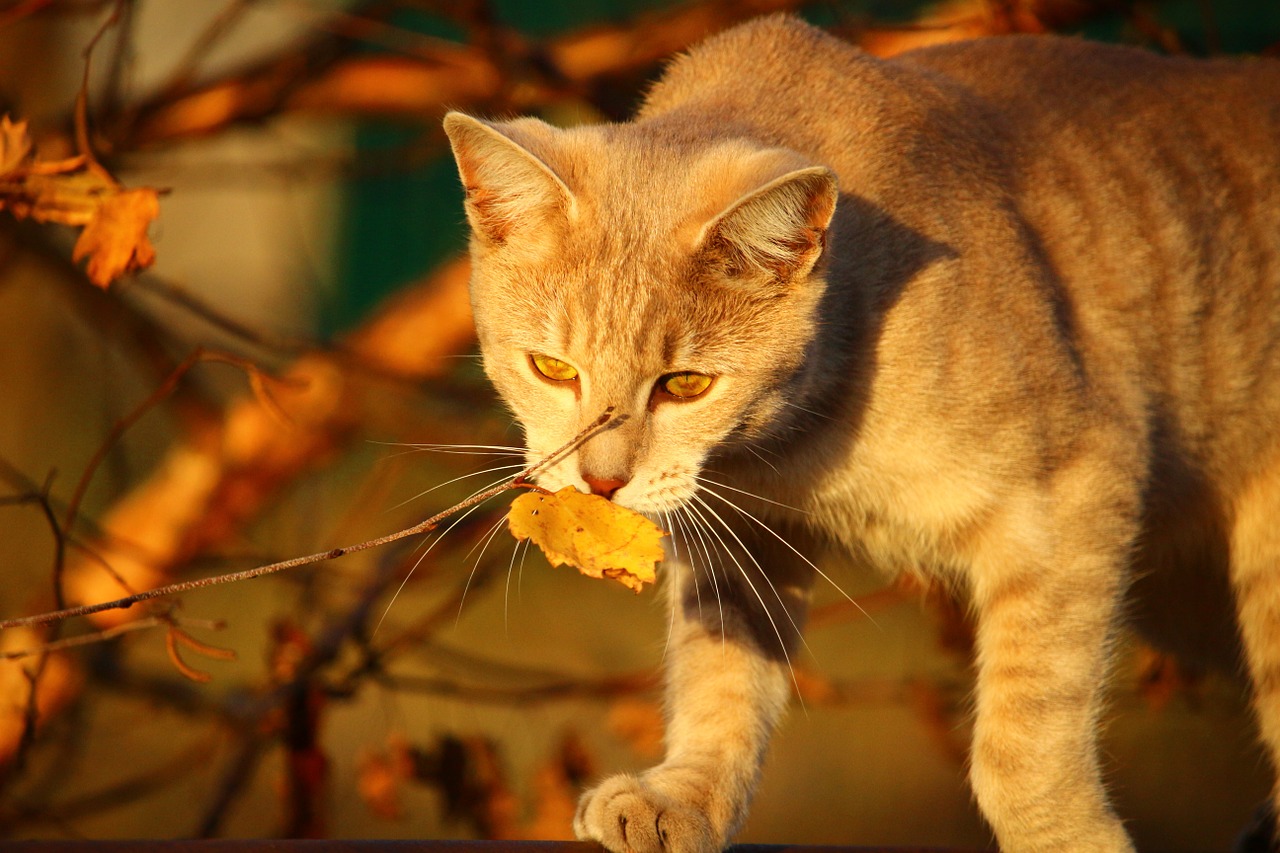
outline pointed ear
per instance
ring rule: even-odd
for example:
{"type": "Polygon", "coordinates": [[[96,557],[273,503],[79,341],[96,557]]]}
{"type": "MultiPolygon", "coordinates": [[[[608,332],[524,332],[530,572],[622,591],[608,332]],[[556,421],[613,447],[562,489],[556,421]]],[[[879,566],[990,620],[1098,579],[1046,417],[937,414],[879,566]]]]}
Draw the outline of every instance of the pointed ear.
{"type": "Polygon", "coordinates": [[[466,194],[466,214],[475,233],[489,245],[503,245],[517,232],[551,223],[558,217],[563,222],[573,215],[575,200],[569,189],[548,165],[515,139],[518,134],[457,112],[450,112],[444,119],[444,130],[448,136],[466,194]]]}
{"type": "Polygon", "coordinates": [[[716,264],[727,277],[759,284],[772,293],[780,293],[792,282],[800,280],[810,272],[821,256],[838,195],[835,175],[826,167],[810,167],[789,172],[744,195],[705,225],[697,241],[698,253],[706,262],[716,264]]]}

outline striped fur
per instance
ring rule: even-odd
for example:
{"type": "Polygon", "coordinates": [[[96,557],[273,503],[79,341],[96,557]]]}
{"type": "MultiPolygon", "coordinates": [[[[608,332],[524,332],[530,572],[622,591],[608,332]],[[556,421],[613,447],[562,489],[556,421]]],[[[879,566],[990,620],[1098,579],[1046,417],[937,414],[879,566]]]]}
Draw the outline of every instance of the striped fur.
{"type": "Polygon", "coordinates": [[[1097,740],[1112,646],[1125,617],[1173,650],[1248,664],[1266,749],[1280,762],[1280,62],[1178,60],[1067,39],[1010,37],[928,49],[881,62],[792,19],[774,16],[728,31],[673,62],[632,123],[558,130],[532,119],[493,124],[454,114],[445,121],[469,196],[475,313],[487,371],[525,428],[530,459],[541,458],[613,406],[620,419],[542,476],[545,485],[588,487],[583,476],[624,483],[613,499],[661,518],[675,533],[667,759],[646,774],[613,778],[583,797],[576,830],[616,851],[713,851],[725,845],[743,821],[770,733],[784,706],[818,550],[832,544],[884,567],[944,581],[970,602],[978,622],[978,686],[971,778],[978,803],[1006,851],[1130,851],[1131,844],[1107,801],[1097,740]],[[675,402],[654,390],[660,376],[680,370],[716,377],[702,397],[675,402]],[[575,365],[580,379],[557,385],[534,375],[528,354],[541,352],[575,365]],[[1195,606],[1222,602],[1217,623],[1195,606]]]}

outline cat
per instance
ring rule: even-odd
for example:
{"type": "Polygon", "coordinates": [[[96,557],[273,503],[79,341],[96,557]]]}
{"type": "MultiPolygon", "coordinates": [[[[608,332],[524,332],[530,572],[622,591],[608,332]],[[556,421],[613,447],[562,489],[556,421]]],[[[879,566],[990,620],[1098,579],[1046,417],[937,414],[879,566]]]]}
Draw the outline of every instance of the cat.
{"type": "Polygon", "coordinates": [[[589,490],[666,522],[684,558],[670,565],[674,634],[667,657],[666,759],[647,773],[612,777],[582,796],[574,831],[615,851],[719,851],[743,823],[770,735],[790,698],[790,667],[823,547],[952,587],[976,618],[976,689],[969,778],[978,805],[1004,851],[1132,851],[1132,844],[1105,791],[1097,738],[1112,647],[1125,620],[1182,654],[1201,646],[1247,663],[1262,740],[1274,765],[1280,755],[1280,61],[1194,61],[1060,37],[1008,36],[927,48],[882,61],[790,16],[757,18],[674,58],[630,122],[559,130],[531,117],[494,123],[451,112],[444,124],[467,196],[474,315],[487,373],[523,427],[530,461],[544,458],[613,406],[607,426],[538,477],[544,487],[589,490]],[[1203,616],[1210,598],[1227,608],[1220,623],[1203,616]]]}

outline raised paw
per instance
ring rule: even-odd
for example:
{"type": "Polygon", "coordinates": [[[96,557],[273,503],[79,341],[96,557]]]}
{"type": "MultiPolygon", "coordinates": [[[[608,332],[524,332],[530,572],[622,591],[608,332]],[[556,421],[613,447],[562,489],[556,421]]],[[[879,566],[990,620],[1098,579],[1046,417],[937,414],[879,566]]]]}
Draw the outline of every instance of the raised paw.
{"type": "Polygon", "coordinates": [[[666,793],[649,780],[627,775],[618,775],[582,795],[574,821],[574,830],[579,839],[596,841],[615,853],[718,853],[728,841],[714,830],[705,810],[671,793],[666,793]]]}

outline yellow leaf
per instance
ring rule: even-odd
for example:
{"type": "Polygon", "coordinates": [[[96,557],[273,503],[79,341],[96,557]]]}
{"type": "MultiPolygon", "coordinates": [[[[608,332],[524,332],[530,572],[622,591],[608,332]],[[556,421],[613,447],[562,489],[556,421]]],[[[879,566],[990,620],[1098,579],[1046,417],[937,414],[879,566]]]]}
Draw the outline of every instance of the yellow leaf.
{"type": "Polygon", "coordinates": [[[83,229],[72,251],[76,262],[88,258],[87,275],[94,284],[105,289],[123,274],[148,267],[155,261],[155,251],[147,236],[148,226],[159,214],[158,192],[152,188],[126,189],[85,152],[70,158],[54,161],[32,159],[32,146],[25,121],[14,122],[6,115],[0,117],[0,208],[19,220],[29,218],[42,222],[51,222],[83,229]]]}
{"type": "Polygon", "coordinates": [[[64,173],[33,173],[26,176],[21,192],[9,199],[10,209],[16,218],[30,217],[40,222],[50,222],[81,228],[92,222],[106,199],[118,191],[117,187],[99,173],[87,171],[64,173]]]}
{"type": "Polygon", "coordinates": [[[125,273],[149,267],[155,261],[155,251],[147,236],[148,225],[159,215],[158,193],[153,189],[142,188],[131,190],[124,190],[104,198],[78,239],[73,250],[73,259],[78,261],[88,256],[87,272],[91,281],[104,289],[125,273]]]}
{"type": "Polygon", "coordinates": [[[0,178],[8,175],[18,169],[24,162],[30,152],[32,143],[27,133],[27,121],[12,122],[7,114],[0,118],[0,178]]]}
{"type": "Polygon", "coordinates": [[[508,517],[508,526],[513,536],[520,540],[530,539],[540,547],[552,565],[571,564],[588,577],[614,579],[638,593],[644,585],[655,581],[655,565],[665,557],[660,540],[666,534],[651,521],[642,515],[596,495],[582,493],[570,486],[553,493],[528,492],[513,500],[508,517]]]}

